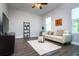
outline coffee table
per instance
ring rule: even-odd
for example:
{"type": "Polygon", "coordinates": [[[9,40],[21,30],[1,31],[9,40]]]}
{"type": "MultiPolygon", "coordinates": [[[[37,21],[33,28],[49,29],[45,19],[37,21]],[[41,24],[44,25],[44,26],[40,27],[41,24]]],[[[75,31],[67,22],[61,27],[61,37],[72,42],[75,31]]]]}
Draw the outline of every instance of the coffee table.
{"type": "Polygon", "coordinates": [[[38,42],[43,43],[44,43],[44,37],[43,36],[39,36],[38,38],[38,42]]]}

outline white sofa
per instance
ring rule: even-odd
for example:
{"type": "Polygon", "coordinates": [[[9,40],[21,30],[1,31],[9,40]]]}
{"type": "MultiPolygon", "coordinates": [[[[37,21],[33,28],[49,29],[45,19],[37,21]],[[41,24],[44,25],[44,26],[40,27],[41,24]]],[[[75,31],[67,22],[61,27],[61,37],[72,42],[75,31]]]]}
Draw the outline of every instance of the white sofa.
{"type": "Polygon", "coordinates": [[[66,33],[61,36],[53,35],[49,35],[45,32],[43,32],[44,39],[47,39],[55,41],[63,44],[66,43],[70,42],[72,37],[71,38],[71,34],[67,33],[66,33]]]}

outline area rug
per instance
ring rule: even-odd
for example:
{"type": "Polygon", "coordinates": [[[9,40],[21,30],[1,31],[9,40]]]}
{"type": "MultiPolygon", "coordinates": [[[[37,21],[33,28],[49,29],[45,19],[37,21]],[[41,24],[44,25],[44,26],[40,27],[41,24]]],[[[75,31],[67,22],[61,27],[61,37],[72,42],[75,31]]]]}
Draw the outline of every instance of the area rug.
{"type": "Polygon", "coordinates": [[[28,41],[28,42],[39,55],[42,55],[47,53],[61,48],[62,47],[55,44],[52,42],[46,41],[43,43],[38,42],[38,40],[32,40],[28,41]]]}

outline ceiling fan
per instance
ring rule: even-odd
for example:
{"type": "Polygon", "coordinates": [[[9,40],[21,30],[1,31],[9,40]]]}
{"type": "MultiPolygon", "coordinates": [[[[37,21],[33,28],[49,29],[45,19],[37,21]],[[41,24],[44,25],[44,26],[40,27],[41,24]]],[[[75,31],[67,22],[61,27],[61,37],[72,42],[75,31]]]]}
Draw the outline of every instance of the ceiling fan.
{"type": "Polygon", "coordinates": [[[32,7],[33,8],[38,8],[43,9],[43,6],[47,5],[49,3],[34,3],[32,7]]]}

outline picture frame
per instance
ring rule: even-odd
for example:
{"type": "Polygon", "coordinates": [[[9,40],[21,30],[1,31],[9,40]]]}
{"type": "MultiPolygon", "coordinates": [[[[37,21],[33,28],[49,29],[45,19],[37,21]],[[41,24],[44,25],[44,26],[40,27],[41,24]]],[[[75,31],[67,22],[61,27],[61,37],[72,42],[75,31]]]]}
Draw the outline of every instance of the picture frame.
{"type": "Polygon", "coordinates": [[[63,20],[61,17],[60,19],[56,19],[55,22],[55,26],[62,26],[62,22],[63,20]]]}

